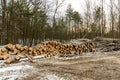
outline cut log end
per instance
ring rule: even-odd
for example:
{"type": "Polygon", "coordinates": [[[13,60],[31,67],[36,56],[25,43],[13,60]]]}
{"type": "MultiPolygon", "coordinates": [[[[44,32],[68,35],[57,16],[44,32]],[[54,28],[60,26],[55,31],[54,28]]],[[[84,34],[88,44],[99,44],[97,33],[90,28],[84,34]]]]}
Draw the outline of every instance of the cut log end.
{"type": "Polygon", "coordinates": [[[5,47],[8,49],[12,51],[13,49],[14,51],[13,44],[10,43],[5,47]]]}
{"type": "Polygon", "coordinates": [[[21,57],[17,55],[16,54],[15,58],[18,62],[19,61],[21,57]]]}
{"type": "Polygon", "coordinates": [[[16,49],[21,50],[21,45],[20,44],[16,44],[15,47],[16,49]]]}
{"type": "Polygon", "coordinates": [[[12,60],[11,58],[7,58],[5,63],[9,64],[13,61],[12,60]]]}

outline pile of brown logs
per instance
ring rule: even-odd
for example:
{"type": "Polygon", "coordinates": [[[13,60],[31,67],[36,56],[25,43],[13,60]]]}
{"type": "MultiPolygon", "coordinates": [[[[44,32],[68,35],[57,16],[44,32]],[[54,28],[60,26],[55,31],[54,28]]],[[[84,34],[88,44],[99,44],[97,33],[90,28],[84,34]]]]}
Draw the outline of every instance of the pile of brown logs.
{"type": "Polygon", "coordinates": [[[72,53],[73,51],[75,55],[75,53],[79,53],[80,54],[84,52],[95,52],[95,46],[93,42],[88,41],[84,42],[81,44],[63,44],[59,42],[53,41],[45,41],[47,42],[43,42],[35,47],[34,46],[33,53],[32,55],[36,55],[47,54],[48,56],[61,55],[74,54],[72,53]]]}
{"type": "Polygon", "coordinates": [[[22,48],[22,46],[18,44],[14,45],[12,44],[8,44],[8,45],[1,49],[0,52],[0,60],[5,60],[5,62],[9,64],[10,63],[17,62],[21,59],[21,55],[24,56],[28,57],[32,62],[31,58],[32,59],[28,54],[28,50],[29,51],[27,46],[23,46],[22,48]]]}
{"type": "Polygon", "coordinates": [[[20,56],[18,55],[18,51],[19,51],[16,47],[15,49],[16,46],[11,45],[13,44],[8,44],[7,47],[6,45],[4,49],[3,47],[0,51],[0,59],[6,60],[6,63],[16,62],[20,60],[20,56]]]}
{"type": "Polygon", "coordinates": [[[74,51],[74,55],[76,53],[82,54],[80,53],[87,52],[94,52],[95,50],[95,46],[93,42],[88,41],[84,42],[81,44],[65,44],[55,41],[44,41],[46,42],[41,42],[41,43],[34,47],[22,46],[20,44],[12,45],[14,44],[9,44],[0,50],[0,60],[4,60],[7,62],[5,63],[10,63],[17,62],[21,59],[21,55],[26,57],[31,61],[33,62],[34,58],[31,56],[34,56],[46,54],[48,56],[62,55],[73,54],[74,51]]]}

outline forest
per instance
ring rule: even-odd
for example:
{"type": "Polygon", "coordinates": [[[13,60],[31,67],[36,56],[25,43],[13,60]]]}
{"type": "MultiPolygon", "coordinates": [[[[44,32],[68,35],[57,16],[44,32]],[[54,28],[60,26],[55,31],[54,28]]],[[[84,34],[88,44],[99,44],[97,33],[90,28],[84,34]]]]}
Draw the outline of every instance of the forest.
{"type": "Polygon", "coordinates": [[[84,0],[85,2],[85,7],[83,12],[80,12],[73,9],[71,4],[69,4],[64,12],[59,9],[64,8],[66,0],[1,0],[0,5],[0,44],[3,45],[10,43],[16,44],[17,43],[25,45],[32,46],[37,44],[42,41],[49,40],[58,40],[61,42],[67,41],[73,39],[87,38],[91,39],[97,37],[99,37],[120,38],[120,0],[110,0],[106,4],[106,0],[100,0],[99,4],[92,3],[91,1],[96,1],[94,0],[84,0]]]}

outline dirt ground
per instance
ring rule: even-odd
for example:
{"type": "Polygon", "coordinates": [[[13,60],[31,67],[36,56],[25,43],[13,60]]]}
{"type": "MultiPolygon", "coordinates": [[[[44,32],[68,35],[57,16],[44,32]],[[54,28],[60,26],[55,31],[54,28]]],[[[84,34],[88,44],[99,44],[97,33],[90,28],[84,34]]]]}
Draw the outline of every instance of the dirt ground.
{"type": "Polygon", "coordinates": [[[120,80],[120,48],[119,44],[120,45],[119,41],[108,40],[105,40],[101,41],[93,41],[95,42],[97,51],[93,53],[84,53],[81,55],[76,55],[69,57],[57,57],[59,56],[48,58],[43,58],[37,59],[36,63],[31,63],[28,61],[21,61],[20,63],[10,64],[5,64],[1,62],[0,65],[0,80],[120,80]]]}

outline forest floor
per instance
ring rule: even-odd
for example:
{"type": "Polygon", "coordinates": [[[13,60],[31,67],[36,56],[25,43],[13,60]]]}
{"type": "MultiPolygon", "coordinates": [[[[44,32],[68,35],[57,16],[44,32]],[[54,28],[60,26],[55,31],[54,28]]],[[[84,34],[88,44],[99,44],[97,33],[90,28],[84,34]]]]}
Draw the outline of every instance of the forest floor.
{"type": "Polygon", "coordinates": [[[21,61],[20,63],[10,64],[9,65],[1,62],[0,65],[0,80],[120,80],[120,41],[118,40],[108,39],[105,39],[97,41],[93,40],[93,41],[96,45],[96,52],[86,53],[81,54],[83,55],[76,55],[68,57],[59,57],[43,58],[37,59],[36,63],[31,63],[28,61],[21,61]]]}

